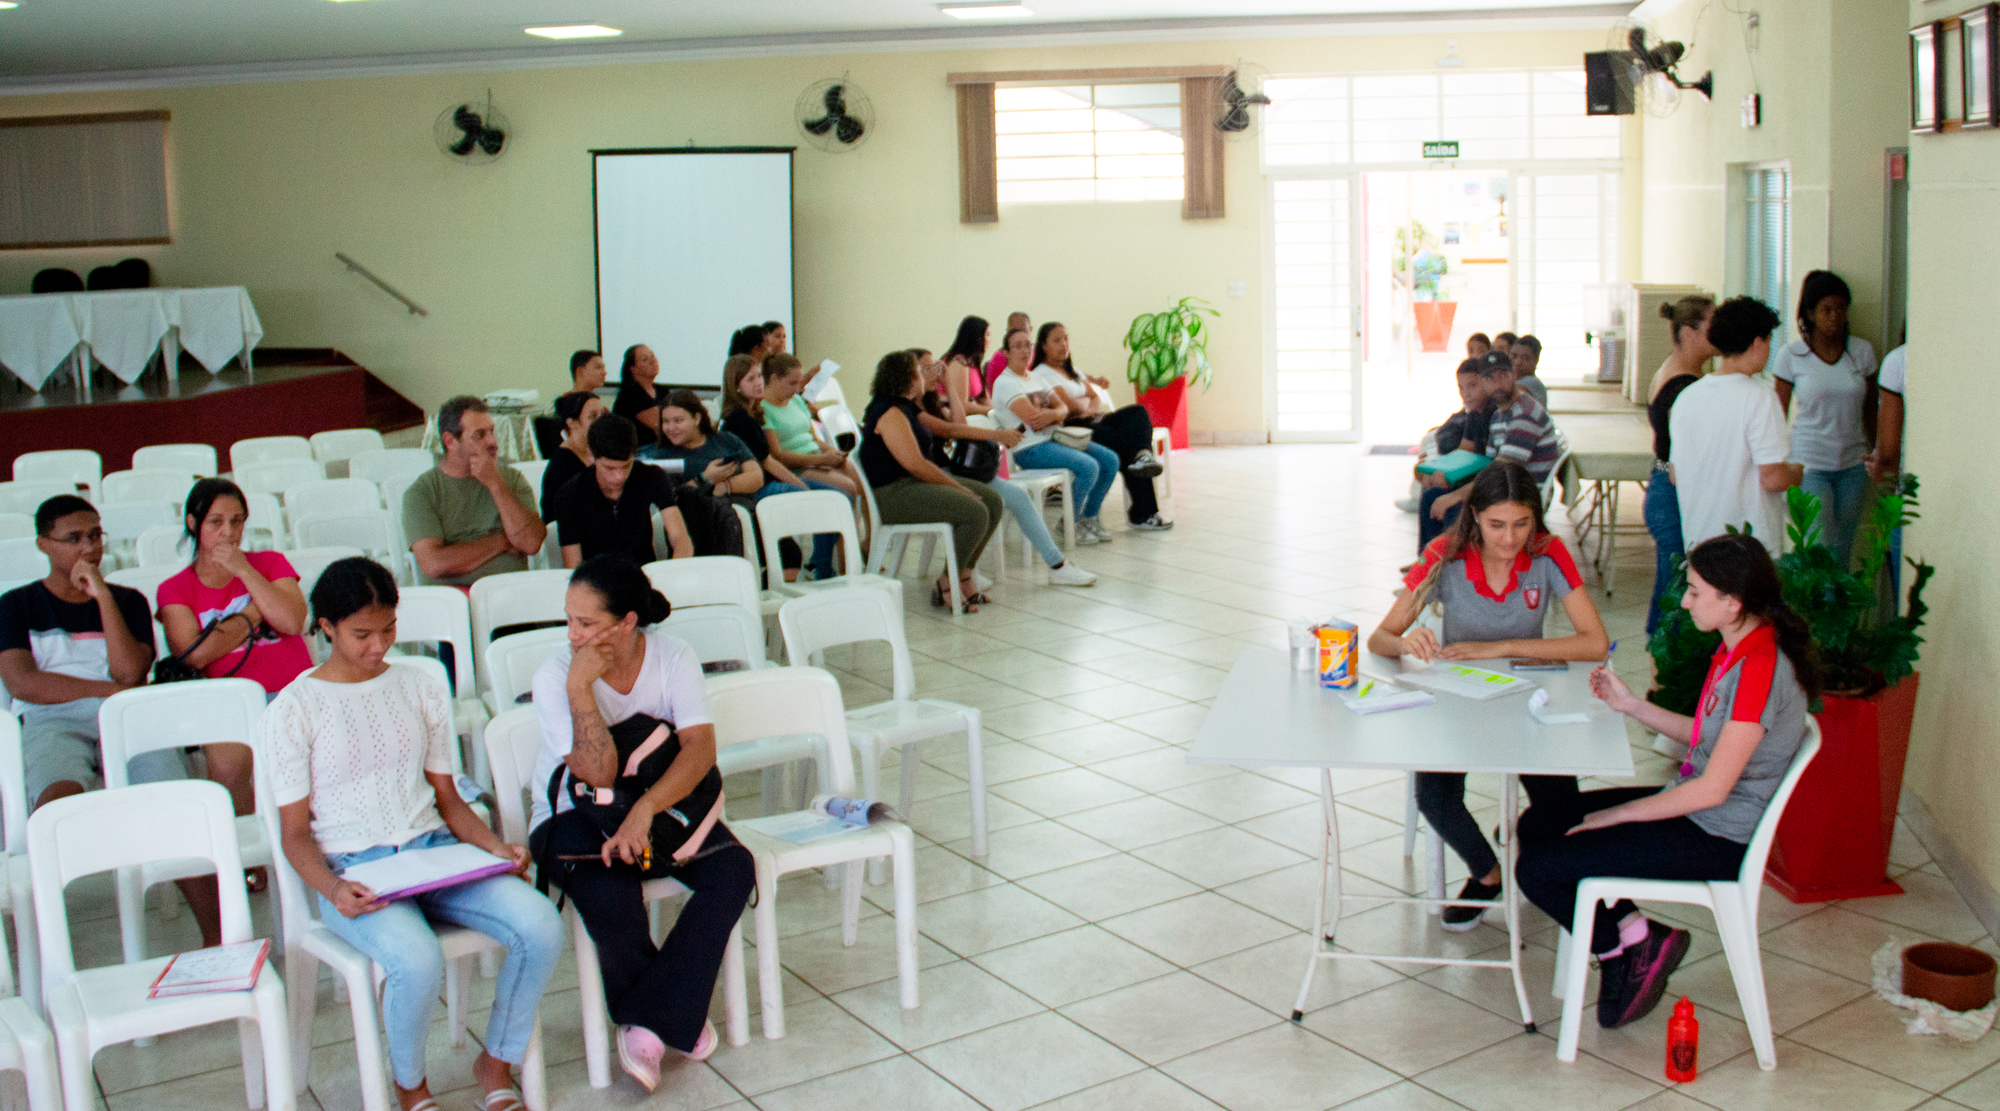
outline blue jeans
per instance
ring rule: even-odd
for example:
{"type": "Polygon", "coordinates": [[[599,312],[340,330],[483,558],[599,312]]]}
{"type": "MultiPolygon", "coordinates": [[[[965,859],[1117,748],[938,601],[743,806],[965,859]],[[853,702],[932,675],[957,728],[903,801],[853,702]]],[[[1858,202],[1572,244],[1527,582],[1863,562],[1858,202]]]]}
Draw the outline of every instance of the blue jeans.
{"type": "MultiPolygon", "coordinates": [[[[532,886],[512,876],[499,876],[398,900],[381,909],[349,920],[322,896],[317,896],[322,924],[370,957],[384,972],[383,1016],[396,1083],[405,1090],[419,1086],[425,1080],[425,1049],[431,1020],[443,986],[444,960],[431,920],[473,929],[503,944],[507,952],[497,981],[493,1006],[483,1041],[487,1052],[498,1060],[518,1065],[524,1058],[534,1028],[539,1001],[562,952],[566,937],[558,910],[532,886]]],[[[403,850],[446,846],[457,843],[449,831],[438,828],[398,846],[377,846],[355,852],[329,855],[328,864],[336,873],[354,864],[381,859],[403,850]]]]}
{"type": "Polygon", "coordinates": [[[1821,499],[1821,512],[1818,520],[1819,542],[1833,552],[1843,567],[1849,562],[1870,482],[1863,464],[1837,471],[1806,470],[1800,487],[1821,499]]]}
{"type": "Polygon", "coordinates": [[[1092,442],[1085,451],[1077,451],[1049,440],[1015,452],[1014,459],[1021,467],[1036,469],[1067,469],[1073,474],[1073,486],[1078,502],[1075,512],[1078,519],[1095,519],[1119,474],[1117,455],[1108,448],[1092,442]]]}
{"type": "Polygon", "coordinates": [[[1645,628],[1649,636],[1655,631],[1661,618],[1661,599],[1673,574],[1675,558],[1684,554],[1684,542],[1676,488],[1664,472],[1656,470],[1646,485],[1644,499],[1644,519],[1656,545],[1656,574],[1645,628]]]}
{"type": "Polygon", "coordinates": [[[1009,482],[996,478],[990,485],[1048,566],[1053,568],[1064,562],[1064,557],[1049,531],[1040,507],[1025,490],[1009,482]]]}

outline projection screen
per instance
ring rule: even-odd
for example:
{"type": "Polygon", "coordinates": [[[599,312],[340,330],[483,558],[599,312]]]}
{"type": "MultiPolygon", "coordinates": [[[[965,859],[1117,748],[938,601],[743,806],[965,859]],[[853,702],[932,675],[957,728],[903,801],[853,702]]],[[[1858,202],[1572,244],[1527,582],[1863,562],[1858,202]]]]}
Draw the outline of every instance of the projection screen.
{"type": "Polygon", "coordinates": [[[592,151],[598,340],[613,381],[618,381],[623,352],[633,344],[649,345],[660,361],[659,385],[718,387],[731,333],[745,324],[777,320],[791,330],[793,311],[792,147],[592,151]]]}

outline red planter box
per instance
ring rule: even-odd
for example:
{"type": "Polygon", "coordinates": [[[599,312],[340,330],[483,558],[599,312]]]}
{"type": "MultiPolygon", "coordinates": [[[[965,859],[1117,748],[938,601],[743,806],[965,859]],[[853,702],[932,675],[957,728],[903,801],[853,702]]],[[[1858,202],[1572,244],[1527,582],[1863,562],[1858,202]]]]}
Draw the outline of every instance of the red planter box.
{"type": "Polygon", "coordinates": [[[1422,352],[1441,352],[1447,349],[1457,303],[1448,301],[1414,301],[1412,305],[1422,352]]]}
{"type": "Polygon", "coordinates": [[[1915,674],[1865,700],[1827,695],[1818,718],[1823,735],[1821,751],[1804,774],[1779,824],[1765,879],[1795,904],[1896,894],[1904,891],[1886,875],[1919,681],[1915,674]]]}
{"type": "Polygon", "coordinates": [[[1150,415],[1152,425],[1156,428],[1169,429],[1172,449],[1185,449],[1189,446],[1187,418],[1186,378],[1176,378],[1166,386],[1140,393],[1137,399],[1150,415]]]}

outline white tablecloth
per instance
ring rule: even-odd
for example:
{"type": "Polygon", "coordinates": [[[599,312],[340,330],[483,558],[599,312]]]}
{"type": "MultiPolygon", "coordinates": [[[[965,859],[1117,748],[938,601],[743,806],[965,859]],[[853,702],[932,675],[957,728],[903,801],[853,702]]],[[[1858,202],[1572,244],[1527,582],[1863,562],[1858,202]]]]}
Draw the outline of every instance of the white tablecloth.
{"type": "Polygon", "coordinates": [[[185,349],[213,374],[239,354],[247,355],[264,335],[247,290],[240,286],[190,289],[150,289],[0,297],[0,365],[37,391],[79,344],[88,345],[93,356],[126,383],[134,383],[171,329],[178,329],[179,349],[185,349]]]}

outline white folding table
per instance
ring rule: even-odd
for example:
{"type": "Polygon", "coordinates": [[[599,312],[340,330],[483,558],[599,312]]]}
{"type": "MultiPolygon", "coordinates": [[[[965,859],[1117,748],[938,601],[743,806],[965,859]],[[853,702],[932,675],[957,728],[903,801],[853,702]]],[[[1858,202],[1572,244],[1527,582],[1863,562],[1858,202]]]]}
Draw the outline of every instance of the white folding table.
{"type": "MultiPolygon", "coordinates": [[[[1483,701],[1440,693],[1432,705],[1362,716],[1344,707],[1335,690],[1320,688],[1315,673],[1291,669],[1287,653],[1252,647],[1241,653],[1188,752],[1188,762],[1253,767],[1319,768],[1324,827],[1313,935],[1316,939],[1292,1018],[1300,1020],[1319,960],[1338,959],[1509,968],[1527,1031],[1536,1028],[1520,967],[1520,922],[1511,843],[1502,844],[1502,898],[1510,943],[1508,960],[1496,960],[1339,952],[1333,950],[1343,899],[1448,905],[1458,901],[1428,897],[1346,896],[1340,891],[1338,822],[1332,787],[1332,769],[1498,773],[1503,776],[1502,836],[1512,841],[1511,821],[1516,811],[1516,775],[1631,776],[1634,769],[1623,718],[1603,705],[1588,690],[1589,663],[1573,663],[1568,671],[1523,673],[1550,694],[1546,713],[1588,713],[1588,722],[1545,725],[1530,716],[1526,692],[1483,701]],[[1328,881],[1332,881],[1332,916],[1328,917],[1328,881]]],[[[1363,675],[1395,676],[1397,661],[1372,655],[1364,657],[1363,675]]],[[[1505,662],[1482,665],[1505,671],[1505,662]]]]}

